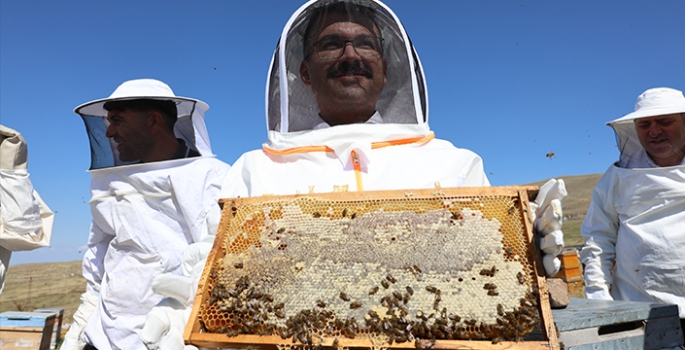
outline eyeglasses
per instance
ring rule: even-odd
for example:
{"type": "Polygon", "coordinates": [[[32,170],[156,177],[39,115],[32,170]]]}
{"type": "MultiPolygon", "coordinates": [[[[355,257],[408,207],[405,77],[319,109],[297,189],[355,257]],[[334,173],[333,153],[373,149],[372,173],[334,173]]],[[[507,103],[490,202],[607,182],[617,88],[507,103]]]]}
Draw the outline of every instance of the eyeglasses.
{"type": "Polygon", "coordinates": [[[351,43],[356,53],[362,57],[367,58],[379,58],[382,54],[382,45],[383,39],[375,36],[368,35],[364,35],[348,40],[333,36],[326,37],[312,44],[313,50],[316,51],[317,55],[320,60],[336,60],[341,57],[348,43],[351,43]]]}

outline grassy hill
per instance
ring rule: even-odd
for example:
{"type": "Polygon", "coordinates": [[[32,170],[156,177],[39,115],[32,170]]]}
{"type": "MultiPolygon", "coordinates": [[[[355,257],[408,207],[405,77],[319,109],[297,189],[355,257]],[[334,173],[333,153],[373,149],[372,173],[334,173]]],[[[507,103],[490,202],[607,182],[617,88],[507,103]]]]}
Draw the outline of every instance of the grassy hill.
{"type": "MultiPolygon", "coordinates": [[[[79,297],[85,291],[86,281],[81,275],[81,261],[70,262],[14,265],[9,267],[5,288],[0,298],[0,312],[13,310],[30,311],[36,308],[64,308],[63,324],[71,323],[73,314],[80,304],[79,297]]],[[[563,228],[566,246],[581,246],[583,242],[579,229],[591,199],[591,192],[602,174],[575,176],[562,176],[557,178],[564,179],[569,194],[563,203],[565,220],[563,228]]],[[[540,186],[548,180],[527,184],[540,186]]]]}
{"type": "Polygon", "coordinates": [[[37,308],[64,308],[63,324],[71,323],[73,314],[80,304],[80,295],[85,291],[86,282],[81,273],[81,261],[32,264],[13,265],[9,266],[5,286],[0,299],[0,312],[9,311],[31,311],[37,308]]]}

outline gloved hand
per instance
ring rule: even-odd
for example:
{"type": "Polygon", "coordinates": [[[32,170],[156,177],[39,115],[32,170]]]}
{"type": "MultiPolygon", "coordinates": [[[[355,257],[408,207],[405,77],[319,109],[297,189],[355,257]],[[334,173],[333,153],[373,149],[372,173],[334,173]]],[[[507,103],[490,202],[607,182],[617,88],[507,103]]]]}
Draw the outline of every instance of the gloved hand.
{"type": "Polygon", "coordinates": [[[7,170],[15,170],[19,169],[23,170],[27,170],[27,160],[28,154],[26,142],[20,133],[14,130],[1,125],[0,126],[0,169],[7,170]]]}
{"type": "Polygon", "coordinates": [[[215,235],[210,235],[201,241],[190,245],[183,254],[182,263],[182,276],[168,273],[158,275],[153,279],[152,290],[156,293],[166,296],[147,316],[144,326],[140,334],[142,340],[148,349],[179,350],[198,350],[195,346],[184,344],[182,335],[190,314],[201,275],[208,255],[214,240],[215,235]]]}
{"type": "Polygon", "coordinates": [[[91,291],[87,291],[80,296],[81,304],[73,316],[73,322],[65,336],[60,349],[65,350],[82,350],[86,344],[85,342],[81,340],[81,335],[86,326],[88,319],[96,307],[99,299],[99,295],[91,291]]]}
{"type": "Polygon", "coordinates": [[[540,237],[539,245],[543,255],[542,258],[545,270],[548,277],[553,276],[559,272],[561,266],[561,262],[557,257],[561,252],[564,246],[562,227],[563,214],[561,201],[567,194],[564,181],[561,179],[552,179],[540,187],[538,195],[534,201],[530,203],[532,212],[536,237],[540,237]]]}

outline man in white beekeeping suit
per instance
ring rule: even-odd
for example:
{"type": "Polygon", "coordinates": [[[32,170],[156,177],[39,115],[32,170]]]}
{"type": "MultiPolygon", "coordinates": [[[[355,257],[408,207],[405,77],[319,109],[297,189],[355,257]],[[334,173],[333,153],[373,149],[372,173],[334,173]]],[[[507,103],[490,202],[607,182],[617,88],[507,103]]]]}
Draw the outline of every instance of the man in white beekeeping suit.
{"type": "Polygon", "coordinates": [[[137,333],[142,329],[146,314],[164,297],[152,291],[152,277],[163,273],[182,275],[183,255],[190,245],[215,234],[220,216],[218,201],[221,181],[230,167],[212,154],[204,117],[209,105],[199,100],[176,96],[168,85],[154,79],[140,79],[124,82],[109,97],[80,105],[75,110],[84,120],[91,144],[91,212],[93,217],[87,250],[83,259],[83,274],[87,281],[87,291],[81,296],[82,303],[74,317],[74,322],[61,349],[145,349],[137,333]]]}
{"type": "MultiPolygon", "coordinates": [[[[381,190],[471,186],[489,186],[481,158],[470,150],[456,148],[448,141],[437,139],[428,126],[428,104],[423,71],[417,55],[401,23],[388,7],[376,0],[339,1],[310,1],[295,12],[284,28],[270,67],[266,99],[268,138],[262,149],[243,154],[232,167],[222,186],[222,198],[341,191],[381,190]]],[[[148,328],[158,330],[147,337],[151,348],[155,348],[163,328],[174,328],[174,321],[160,327],[161,320],[148,328]]],[[[155,321],[165,319],[161,314],[154,316],[155,321]]]]}
{"type": "Polygon", "coordinates": [[[677,304],[682,325],[685,318],[685,98],[682,92],[671,88],[652,88],[638,96],[635,111],[608,123],[616,132],[621,159],[607,170],[593,191],[591,203],[581,229],[586,244],[580,254],[585,266],[586,293],[588,298],[595,299],[643,301],[677,304]]]}
{"type": "Polygon", "coordinates": [[[25,251],[48,246],[50,241],[54,219],[54,215],[34,189],[27,170],[28,162],[28,151],[26,141],[20,133],[0,124],[0,295],[3,289],[8,265],[13,251],[25,251]]]}

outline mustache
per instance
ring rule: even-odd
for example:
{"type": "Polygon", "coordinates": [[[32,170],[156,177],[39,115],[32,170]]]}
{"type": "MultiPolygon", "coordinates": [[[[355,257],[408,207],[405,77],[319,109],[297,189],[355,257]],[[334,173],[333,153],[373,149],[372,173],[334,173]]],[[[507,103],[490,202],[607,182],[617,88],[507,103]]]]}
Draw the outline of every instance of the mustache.
{"type": "Polygon", "coordinates": [[[369,79],[373,78],[374,74],[372,70],[366,67],[361,66],[359,63],[352,64],[344,62],[340,64],[329,69],[326,76],[328,78],[334,78],[347,75],[361,75],[369,79]]]}

